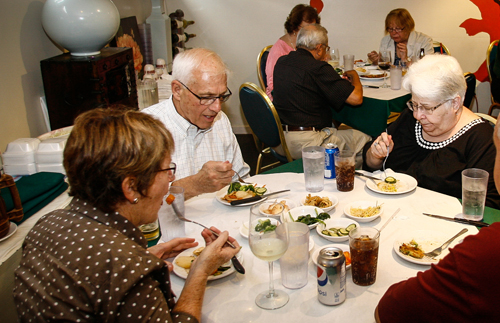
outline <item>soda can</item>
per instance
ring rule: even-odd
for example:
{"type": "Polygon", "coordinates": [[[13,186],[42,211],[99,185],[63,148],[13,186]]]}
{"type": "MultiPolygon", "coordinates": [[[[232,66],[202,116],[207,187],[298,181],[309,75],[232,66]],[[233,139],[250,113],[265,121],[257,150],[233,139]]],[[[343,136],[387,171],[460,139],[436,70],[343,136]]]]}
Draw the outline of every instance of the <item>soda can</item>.
{"type": "Polygon", "coordinates": [[[317,261],[318,298],[321,303],[327,305],[338,305],[344,302],[346,298],[346,274],[345,257],[341,249],[334,247],[326,247],[320,250],[317,261]]]}
{"type": "Polygon", "coordinates": [[[335,162],[334,157],[335,153],[339,151],[339,148],[333,143],[327,143],[325,149],[325,165],[324,178],[329,179],[331,179],[336,178],[335,167],[335,162]]]}

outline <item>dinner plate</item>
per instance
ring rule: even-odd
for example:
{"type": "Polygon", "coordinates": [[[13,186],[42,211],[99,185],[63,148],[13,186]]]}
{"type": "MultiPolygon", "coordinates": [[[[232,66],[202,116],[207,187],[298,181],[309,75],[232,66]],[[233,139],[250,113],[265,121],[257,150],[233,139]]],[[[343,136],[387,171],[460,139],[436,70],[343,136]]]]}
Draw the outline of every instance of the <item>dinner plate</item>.
{"type": "Polygon", "coordinates": [[[15,223],[11,222],[10,223],[10,227],[8,232],[7,235],[0,239],[0,242],[5,240],[12,236],[17,230],[17,225],[15,223]]]}
{"type": "MultiPolygon", "coordinates": [[[[217,201],[225,205],[232,206],[230,203],[222,199],[227,193],[228,189],[229,189],[229,185],[227,185],[227,186],[223,188],[216,192],[216,197],[215,197],[217,201]]],[[[267,197],[264,197],[259,200],[247,203],[242,204],[234,205],[235,206],[241,207],[248,206],[259,203],[267,199],[267,197]]],[[[267,192],[265,193],[269,193],[271,192],[267,192]]]]}
{"type": "Polygon", "coordinates": [[[463,241],[458,239],[452,242],[448,248],[444,250],[439,256],[430,259],[428,258],[418,259],[404,254],[399,251],[399,247],[404,243],[409,243],[412,239],[418,244],[424,252],[429,252],[440,246],[452,236],[452,234],[445,234],[439,231],[425,230],[418,230],[416,231],[403,233],[397,237],[393,244],[393,248],[396,254],[403,259],[409,262],[421,265],[429,265],[438,263],[442,259],[449,253],[449,249],[463,241]]]}
{"type": "MultiPolygon", "coordinates": [[[[192,252],[199,247],[189,249],[185,250],[182,252],[174,259],[173,264],[174,269],[173,270],[176,275],[184,279],[186,279],[188,275],[188,270],[177,265],[176,262],[177,258],[181,256],[190,256],[194,253],[192,252]]],[[[212,276],[211,274],[208,278],[209,282],[211,280],[215,280],[223,278],[228,276],[235,272],[235,270],[230,260],[226,265],[230,265],[231,268],[230,268],[221,274],[217,276],[212,276]]],[[[243,263],[243,257],[241,251],[236,255],[236,256],[242,265],[243,263]]]]}
{"type": "MultiPolygon", "coordinates": [[[[328,245],[320,246],[314,250],[311,257],[314,264],[317,266],[317,260],[320,250],[324,248],[331,247],[335,247],[341,249],[344,253],[345,251],[350,252],[350,248],[349,245],[337,244],[330,244],[328,245]]],[[[346,269],[349,269],[351,266],[351,264],[347,265],[346,264],[346,269]]]]}
{"type": "MultiPolygon", "coordinates": [[[[370,75],[375,75],[370,77],[366,76],[369,74],[361,75],[360,74],[360,79],[365,80],[380,80],[384,78],[384,73],[382,72],[378,73],[380,72],[373,70],[372,69],[370,75]]],[[[386,77],[390,76],[388,72],[386,77]]]]}
{"type": "Polygon", "coordinates": [[[284,201],[286,205],[290,209],[294,209],[297,205],[293,200],[282,198],[275,198],[277,199],[269,200],[269,202],[265,202],[260,205],[259,208],[260,213],[265,216],[278,217],[280,216],[281,212],[278,214],[268,214],[263,211],[268,210],[271,205],[284,201]]]}
{"type": "Polygon", "coordinates": [[[369,201],[365,200],[361,201],[357,201],[347,204],[344,209],[344,214],[349,218],[353,219],[361,223],[374,221],[376,219],[383,213],[383,203],[376,201],[369,201]],[[380,208],[378,212],[373,215],[369,217],[359,217],[351,214],[351,208],[359,208],[366,209],[369,207],[375,207],[377,206],[380,205],[380,208]]]}
{"type": "MultiPolygon", "coordinates": [[[[296,221],[298,218],[300,216],[309,214],[312,217],[316,217],[316,211],[318,214],[323,212],[322,208],[318,208],[313,206],[305,206],[303,205],[292,209],[288,212],[282,213],[281,219],[283,223],[286,222],[292,222],[292,219],[290,217],[290,213],[293,218],[296,221]]],[[[308,225],[309,229],[314,229],[318,224],[319,223],[316,223],[308,225]]]]}
{"type": "MultiPolygon", "coordinates": [[[[366,186],[371,190],[377,193],[390,195],[394,195],[407,193],[412,191],[416,188],[418,183],[415,178],[407,174],[391,172],[387,172],[388,176],[392,176],[398,180],[397,188],[397,192],[387,192],[380,190],[374,180],[368,179],[366,181],[366,186]]],[[[382,180],[386,178],[383,172],[378,175],[374,175],[374,177],[378,177],[382,180]]]]}
{"type": "MultiPolygon", "coordinates": [[[[335,196],[330,194],[326,194],[320,193],[316,195],[312,194],[311,195],[312,197],[316,196],[323,197],[328,197],[331,202],[332,202],[332,206],[324,208],[320,208],[325,212],[328,212],[334,208],[339,202],[338,198],[335,196]]],[[[301,201],[300,200],[301,205],[306,205],[304,204],[307,197],[306,195],[301,201]]]]}
{"type": "Polygon", "coordinates": [[[345,241],[349,239],[349,235],[341,236],[329,236],[322,233],[321,231],[325,229],[325,228],[345,228],[351,224],[355,224],[357,226],[355,227],[360,227],[359,223],[351,219],[345,218],[336,218],[334,219],[330,219],[324,220],[326,227],[325,226],[324,224],[319,224],[316,228],[316,230],[319,236],[327,240],[334,242],[340,242],[345,241]]]}

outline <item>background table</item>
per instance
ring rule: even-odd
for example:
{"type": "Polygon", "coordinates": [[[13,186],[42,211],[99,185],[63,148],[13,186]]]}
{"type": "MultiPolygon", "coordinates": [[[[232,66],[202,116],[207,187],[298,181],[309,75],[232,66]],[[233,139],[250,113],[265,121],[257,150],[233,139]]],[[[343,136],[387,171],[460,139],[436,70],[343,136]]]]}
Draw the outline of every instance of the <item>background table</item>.
{"type": "MultiPolygon", "coordinates": [[[[375,285],[364,287],[353,284],[350,270],[347,271],[347,300],[339,306],[324,306],[317,299],[316,267],[310,260],[308,282],[305,287],[295,290],[286,289],[281,285],[280,278],[279,264],[275,263],[274,279],[275,287],[286,291],[290,297],[289,303],[281,309],[270,311],[260,309],[254,302],[256,295],[268,288],[269,279],[267,263],[255,257],[251,252],[247,240],[238,233],[244,221],[248,221],[249,207],[234,207],[221,204],[215,198],[215,193],[201,195],[186,202],[186,217],[201,223],[229,231],[230,235],[236,238],[242,247],[243,263],[247,271],[245,275],[235,273],[221,279],[208,282],[202,313],[202,322],[291,322],[334,321],[338,318],[346,319],[350,322],[373,322],[375,306],[390,285],[413,276],[431,267],[413,264],[402,259],[393,251],[393,242],[404,231],[425,230],[439,231],[450,237],[466,226],[469,230],[468,234],[478,233],[477,227],[426,217],[421,212],[444,214],[461,212],[461,203],[455,198],[418,187],[413,192],[399,195],[382,195],[366,189],[364,180],[356,177],[354,191],[350,192],[337,192],[335,180],[326,180],[325,191],[340,198],[338,206],[329,212],[333,218],[343,218],[343,207],[352,201],[369,199],[384,203],[385,211],[381,217],[370,223],[360,223],[361,227],[368,226],[380,228],[398,207],[402,209],[381,233],[377,279],[375,285]]],[[[275,199],[286,197],[298,201],[308,194],[305,190],[303,174],[289,173],[256,175],[248,181],[267,186],[270,192],[289,188],[291,192],[278,195],[275,199]]],[[[186,234],[201,242],[200,227],[186,222],[186,234]]],[[[173,274],[171,279],[174,292],[179,296],[185,281],[173,274]]],[[[312,230],[311,233],[316,249],[331,243],[312,230]]]]}
{"type": "MultiPolygon", "coordinates": [[[[387,120],[391,112],[402,112],[406,107],[406,102],[411,98],[411,94],[407,91],[403,89],[399,90],[393,90],[389,88],[369,88],[363,87],[363,103],[359,106],[351,106],[347,104],[343,108],[339,113],[332,109],[334,120],[341,122],[353,128],[361,131],[373,137],[377,136],[387,128],[387,120]]],[[[384,81],[366,81],[362,80],[363,85],[381,86],[384,81]]],[[[390,84],[390,80],[387,80],[387,84],[390,84]]]]}

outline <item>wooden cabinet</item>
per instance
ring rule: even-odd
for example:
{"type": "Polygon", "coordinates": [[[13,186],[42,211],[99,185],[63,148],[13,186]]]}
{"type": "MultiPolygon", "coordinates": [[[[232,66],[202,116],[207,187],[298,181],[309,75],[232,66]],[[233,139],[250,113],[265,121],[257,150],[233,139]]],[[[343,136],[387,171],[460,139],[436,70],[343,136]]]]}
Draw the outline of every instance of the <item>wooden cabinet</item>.
{"type": "Polygon", "coordinates": [[[106,107],[111,104],[123,104],[134,110],[138,109],[137,93],[132,48],[125,48],[109,47],[101,50],[101,55],[83,57],[73,56],[67,53],[41,61],[41,69],[50,123],[52,130],[72,125],[76,117],[81,113],[95,108],[106,107]]]}

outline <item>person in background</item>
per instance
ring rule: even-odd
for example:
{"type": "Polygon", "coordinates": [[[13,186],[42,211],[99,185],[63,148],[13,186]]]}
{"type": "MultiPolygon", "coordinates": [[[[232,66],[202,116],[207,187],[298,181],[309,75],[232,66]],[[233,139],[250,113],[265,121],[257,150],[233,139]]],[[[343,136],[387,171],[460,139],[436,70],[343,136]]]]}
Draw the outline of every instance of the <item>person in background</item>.
{"type": "Polygon", "coordinates": [[[297,4],[291,11],[286,20],[284,25],[286,32],[272,47],[267,58],[265,71],[267,83],[266,93],[272,102],[273,99],[272,92],[274,87],[273,80],[274,68],[278,59],[282,56],[287,54],[296,49],[296,43],[297,35],[301,28],[308,24],[320,24],[320,18],[316,9],[308,5],[302,4],[297,4]]]}
{"type": "MultiPolygon", "coordinates": [[[[434,54],[433,42],[432,38],[420,32],[415,31],[415,23],[409,12],[405,9],[399,8],[393,10],[386,16],[385,23],[385,31],[387,35],[382,38],[380,45],[379,52],[390,49],[393,61],[393,65],[398,65],[400,61],[408,64],[406,65],[410,65],[412,57],[419,55],[421,48],[424,48],[425,55],[434,54]]],[[[373,51],[367,54],[369,59],[374,65],[378,64],[379,54],[375,51],[373,51]]]]}
{"type": "Polygon", "coordinates": [[[491,125],[463,106],[466,84],[463,72],[458,62],[454,57],[445,55],[430,55],[411,65],[401,85],[412,94],[412,98],[408,103],[408,108],[403,111],[397,120],[390,125],[387,130],[373,141],[366,144],[363,152],[364,162],[363,169],[373,171],[381,169],[388,150],[390,151],[385,166],[395,171],[413,176],[421,187],[460,198],[462,197],[461,173],[466,168],[479,168],[490,172],[486,203],[488,207],[500,208],[500,198],[493,180],[493,171],[495,156],[495,149],[492,139],[493,129],[491,125]]]}
{"type": "Polygon", "coordinates": [[[140,112],[105,109],[93,109],[78,116],[64,151],[64,165],[70,186],[70,193],[74,198],[68,209],[56,210],[42,217],[27,235],[19,268],[15,272],[14,296],[20,321],[113,322],[136,322],[145,320],[167,322],[199,322],[207,278],[221,265],[230,260],[239,250],[224,245],[228,240],[238,247],[238,243],[224,231],[217,239],[206,228],[202,233],[207,246],[192,265],[182,293],[176,303],[170,286],[169,267],[164,259],[177,255],[183,250],[198,245],[192,238],[179,238],[147,249],[147,241],[137,226],[154,221],[177,168],[171,161],[174,144],[172,137],[160,121],[140,112]]]}
{"type": "Polygon", "coordinates": [[[496,57],[495,60],[493,67],[492,79],[491,84],[491,94],[494,98],[495,102],[500,103],[500,51],[497,45],[496,57]]]}
{"type": "Polygon", "coordinates": [[[340,150],[348,149],[358,153],[357,165],[361,167],[361,152],[364,144],[372,138],[357,130],[352,129],[340,130],[332,127],[332,109],[339,111],[343,109],[344,103],[359,105],[363,102],[363,90],[357,72],[353,70],[344,72],[346,79],[340,77],[331,65],[324,61],[329,51],[327,30],[318,24],[312,24],[306,26],[299,31],[297,39],[297,50],[279,59],[275,67],[274,80],[274,104],[283,125],[285,138],[291,154],[294,159],[301,158],[302,147],[313,146],[325,146],[329,143],[335,143],[340,150]]]}
{"type": "MultiPolygon", "coordinates": [[[[451,249],[449,254],[436,265],[431,265],[430,269],[423,272],[419,272],[416,277],[395,284],[390,287],[381,299],[375,311],[375,318],[377,322],[405,323],[430,322],[500,322],[500,309],[498,305],[498,292],[500,288],[500,279],[498,279],[500,264],[500,222],[496,222],[489,226],[480,230],[478,234],[465,237],[463,242],[451,249]]],[[[497,123],[492,137],[496,148],[496,154],[494,170],[494,178],[496,189],[500,192],[500,123],[497,123]]]]}
{"type": "Polygon", "coordinates": [[[200,194],[214,192],[231,183],[232,179],[237,179],[237,173],[243,177],[249,174],[250,168],[244,161],[236,138],[232,130],[230,122],[225,113],[221,111],[222,103],[228,100],[232,93],[227,86],[228,69],[220,57],[213,51],[201,48],[195,48],[178,54],[174,59],[172,73],[172,95],[169,99],[142,110],[142,112],[152,115],[162,121],[168,130],[172,133],[177,150],[172,155],[172,160],[178,164],[177,179],[172,185],[184,187],[185,200],[200,194]]]}

